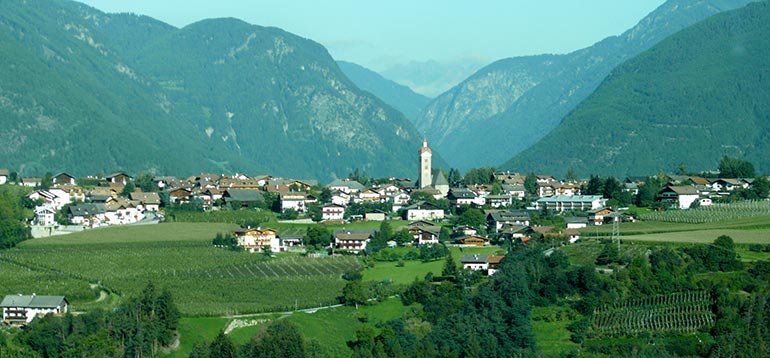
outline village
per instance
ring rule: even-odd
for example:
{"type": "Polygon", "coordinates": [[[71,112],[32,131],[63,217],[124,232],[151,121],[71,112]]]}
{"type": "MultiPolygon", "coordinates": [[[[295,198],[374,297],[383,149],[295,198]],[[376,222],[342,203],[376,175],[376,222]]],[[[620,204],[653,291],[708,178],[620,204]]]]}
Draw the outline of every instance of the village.
{"type": "MultiPolygon", "coordinates": [[[[173,207],[204,211],[231,210],[270,210],[286,222],[334,224],[361,221],[383,221],[397,219],[408,221],[408,225],[394,228],[396,232],[408,230],[411,240],[388,241],[388,246],[445,244],[478,246],[499,245],[506,242],[524,244],[534,237],[547,237],[565,243],[573,243],[581,238],[579,229],[619,221],[633,221],[638,219],[634,214],[620,211],[630,199],[638,197],[649,177],[627,178],[622,182],[614,181],[615,194],[586,193],[600,178],[593,177],[589,180],[560,180],[549,175],[536,175],[533,179],[519,173],[493,172],[485,183],[449,182],[445,172],[432,169],[432,152],[425,139],[418,153],[419,175],[417,182],[408,178],[364,179],[368,185],[363,184],[354,177],[334,180],[322,186],[315,180],[283,178],[270,176],[203,174],[186,178],[141,175],[137,179],[123,172],[97,177],[77,178],[64,172],[44,178],[10,178],[7,170],[0,169],[0,185],[11,182],[34,189],[26,198],[35,203],[34,218],[30,223],[35,237],[48,236],[117,225],[148,224],[163,222],[165,209],[173,207]]],[[[657,210],[686,210],[692,207],[707,206],[740,190],[751,189],[754,178],[710,178],[682,175],[665,175],[654,194],[657,210]]],[[[275,229],[248,226],[230,233],[241,248],[249,252],[302,250],[303,237],[295,235],[282,235],[275,229]]],[[[367,246],[377,230],[339,229],[334,232],[329,249],[332,253],[358,254],[367,253],[367,246]]],[[[469,257],[462,260],[478,261],[478,257],[469,257]]],[[[479,268],[475,263],[469,262],[468,267],[479,268]]]]}

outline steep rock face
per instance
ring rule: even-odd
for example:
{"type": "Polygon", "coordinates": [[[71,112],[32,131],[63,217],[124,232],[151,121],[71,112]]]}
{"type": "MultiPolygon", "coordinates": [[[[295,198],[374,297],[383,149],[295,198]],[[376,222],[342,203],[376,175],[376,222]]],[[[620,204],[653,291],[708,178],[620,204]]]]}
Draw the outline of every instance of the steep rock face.
{"type": "Polygon", "coordinates": [[[342,71],[357,87],[374,95],[392,107],[404,114],[410,121],[414,122],[422,109],[429,103],[431,99],[427,97],[414,92],[408,87],[387,79],[377,73],[357,64],[344,61],[336,61],[342,71]]]}
{"type": "Polygon", "coordinates": [[[552,72],[558,70],[557,56],[539,56],[505,59],[492,64],[479,71],[460,84],[431,102],[423,111],[417,123],[418,130],[427,133],[431,139],[435,141],[439,148],[443,147],[450,137],[464,126],[480,121],[506,111],[513,104],[523,95],[545,79],[553,75],[552,72]]]}
{"type": "Polygon", "coordinates": [[[233,19],[208,20],[178,29],[144,16],[105,14],[81,4],[55,0],[14,0],[0,3],[0,27],[2,59],[9,62],[0,92],[0,109],[7,113],[5,137],[18,143],[0,154],[0,159],[14,169],[24,167],[50,171],[63,170],[81,174],[120,169],[132,171],[144,170],[172,174],[187,174],[207,170],[262,172],[325,180],[346,175],[358,167],[371,175],[415,176],[412,161],[421,139],[413,125],[395,110],[349,82],[322,46],[278,29],[255,26],[233,19]]]}
{"type": "Polygon", "coordinates": [[[561,174],[571,167],[581,173],[619,176],[648,174],[664,170],[672,171],[682,161],[692,170],[711,170],[724,155],[752,160],[760,172],[766,172],[770,167],[766,154],[770,147],[770,90],[770,44],[766,36],[770,29],[770,3],[759,2],[737,10],[715,16],[673,35],[647,51],[617,67],[593,94],[576,108],[559,126],[537,143],[503,165],[505,169],[561,174]]]}
{"type": "Polygon", "coordinates": [[[499,164],[536,142],[559,124],[561,120],[594,90],[614,67],[672,34],[711,15],[748,4],[751,0],[670,0],[642,20],[637,25],[620,36],[608,38],[588,48],[564,55],[553,56],[549,59],[554,64],[545,72],[541,63],[530,62],[530,67],[522,65],[516,58],[505,60],[509,64],[518,66],[518,71],[506,73],[506,66],[483,69],[466,81],[434,100],[422,113],[417,123],[418,128],[438,143],[437,147],[453,166],[464,168],[474,166],[499,164]],[[491,89],[473,84],[480,74],[494,72],[499,74],[493,77],[506,80],[491,81],[485,84],[499,88],[491,89]],[[511,74],[517,74],[523,80],[520,84],[511,74]],[[486,101],[477,101],[483,97],[486,101]]]}

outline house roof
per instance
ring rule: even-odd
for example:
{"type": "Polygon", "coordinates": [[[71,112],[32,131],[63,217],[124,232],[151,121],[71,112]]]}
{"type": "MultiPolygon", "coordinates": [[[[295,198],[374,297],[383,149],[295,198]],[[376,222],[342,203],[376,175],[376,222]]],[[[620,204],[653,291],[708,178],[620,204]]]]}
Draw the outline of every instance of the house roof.
{"type": "Polygon", "coordinates": [[[0,305],[0,307],[17,307],[40,308],[55,308],[60,306],[63,302],[68,303],[67,299],[63,296],[52,296],[38,295],[32,294],[34,295],[6,295],[0,305]]]}
{"type": "Polygon", "coordinates": [[[487,260],[488,256],[486,255],[475,254],[471,255],[462,255],[460,259],[460,262],[464,264],[467,263],[487,263],[487,260]]]}
{"type": "Polygon", "coordinates": [[[264,197],[258,190],[240,189],[227,189],[223,195],[223,196],[228,198],[232,201],[249,202],[264,201],[264,197]]]}
{"type": "Polygon", "coordinates": [[[105,212],[105,204],[85,203],[78,203],[70,206],[69,211],[72,216],[84,216],[97,214],[105,212]]]}
{"type": "Polygon", "coordinates": [[[369,230],[361,229],[357,230],[345,229],[339,229],[334,232],[334,238],[341,240],[350,240],[363,241],[368,240],[373,237],[376,231],[374,230],[369,230]]]}
{"type": "Polygon", "coordinates": [[[596,200],[601,200],[603,197],[600,195],[578,195],[572,196],[560,195],[556,195],[558,196],[544,197],[537,200],[538,203],[549,203],[562,202],[585,203],[590,203],[596,200]]]}
{"type": "Polygon", "coordinates": [[[487,262],[491,264],[498,264],[506,257],[504,256],[492,255],[494,256],[490,256],[487,258],[487,262]]]}
{"type": "Polygon", "coordinates": [[[443,210],[435,205],[428,202],[422,201],[420,201],[406,207],[407,210],[443,210]]]}
{"type": "Polygon", "coordinates": [[[661,194],[662,192],[666,192],[668,191],[676,193],[678,195],[698,195],[697,189],[695,187],[687,185],[688,186],[668,186],[662,190],[661,189],[661,194]]]}
{"type": "Polygon", "coordinates": [[[565,217],[565,222],[568,223],[587,223],[588,221],[589,220],[585,217],[565,217]]]}
{"type": "Polygon", "coordinates": [[[453,197],[459,199],[475,199],[478,195],[472,191],[468,189],[454,189],[450,191],[450,197],[453,197]]]}
{"type": "Polygon", "coordinates": [[[130,200],[135,200],[145,204],[153,205],[161,203],[160,197],[158,193],[152,192],[133,192],[129,194],[130,200]]]}
{"type": "Polygon", "coordinates": [[[0,169],[0,176],[8,176],[9,174],[9,173],[8,169],[0,169]]]}
{"type": "Polygon", "coordinates": [[[344,179],[336,179],[330,183],[326,185],[327,188],[336,187],[346,187],[352,190],[358,190],[360,191],[365,189],[366,187],[360,183],[354,180],[344,179]]]}

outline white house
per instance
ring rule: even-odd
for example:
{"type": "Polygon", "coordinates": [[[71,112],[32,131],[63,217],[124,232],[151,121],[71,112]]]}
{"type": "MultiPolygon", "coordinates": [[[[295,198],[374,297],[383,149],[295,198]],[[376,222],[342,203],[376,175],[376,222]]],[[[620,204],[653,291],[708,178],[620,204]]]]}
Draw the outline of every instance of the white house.
{"type": "Polygon", "coordinates": [[[374,235],[374,230],[349,230],[341,229],[334,232],[334,246],[336,250],[354,253],[358,253],[366,249],[368,243],[374,235]]]}
{"type": "Polygon", "coordinates": [[[392,211],[396,212],[408,204],[411,198],[409,194],[403,192],[399,192],[394,194],[390,196],[389,200],[392,204],[392,211]]]}
{"type": "Polygon", "coordinates": [[[463,265],[463,269],[466,269],[476,271],[487,271],[489,266],[488,261],[488,257],[485,255],[474,254],[472,255],[462,255],[460,259],[461,264],[463,265]]]}
{"type": "Polygon", "coordinates": [[[252,228],[248,228],[235,230],[234,233],[238,246],[251,253],[269,250],[272,252],[278,252],[282,251],[281,244],[276,231],[272,229],[252,228]]]}
{"type": "Polygon", "coordinates": [[[143,213],[138,207],[138,202],[123,200],[115,201],[104,204],[105,212],[104,214],[106,223],[109,225],[119,225],[132,224],[144,219],[145,215],[143,213]]]}
{"type": "Polygon", "coordinates": [[[0,185],[6,184],[8,180],[9,177],[9,173],[7,169],[0,169],[0,185]]]}
{"type": "Polygon", "coordinates": [[[444,210],[430,203],[422,201],[406,207],[407,215],[407,220],[411,221],[428,220],[440,220],[444,219],[445,214],[444,210]]]}
{"type": "Polygon", "coordinates": [[[330,221],[343,220],[344,216],[345,208],[342,206],[335,204],[329,204],[321,207],[322,221],[330,221]]]}
{"type": "Polygon", "coordinates": [[[51,226],[56,224],[55,217],[56,210],[55,210],[49,205],[43,205],[35,207],[35,218],[34,220],[37,225],[46,226],[51,226]]]}
{"type": "Polygon", "coordinates": [[[291,192],[282,194],[280,198],[281,200],[281,207],[282,211],[292,209],[300,213],[304,213],[306,210],[306,202],[307,198],[305,194],[296,192],[291,192]]]}
{"type": "Polygon", "coordinates": [[[26,196],[31,200],[42,200],[46,204],[55,210],[59,210],[65,205],[71,203],[71,198],[70,194],[66,191],[58,188],[52,188],[48,190],[38,190],[31,193],[26,196]]]}
{"type": "Polygon", "coordinates": [[[37,295],[33,293],[32,295],[7,295],[0,304],[2,311],[2,322],[11,325],[25,325],[29,323],[37,316],[43,316],[50,313],[57,314],[66,314],[69,302],[64,296],[49,296],[37,295]]]}
{"type": "Polygon", "coordinates": [[[660,201],[672,207],[682,209],[689,209],[693,202],[699,199],[699,195],[695,187],[687,185],[683,186],[668,186],[660,191],[658,194],[660,201]]]}
{"type": "Polygon", "coordinates": [[[571,210],[596,210],[605,206],[607,200],[598,195],[577,195],[575,196],[554,196],[541,198],[534,202],[535,209],[539,210],[545,207],[550,210],[554,210],[560,212],[571,210]]]}

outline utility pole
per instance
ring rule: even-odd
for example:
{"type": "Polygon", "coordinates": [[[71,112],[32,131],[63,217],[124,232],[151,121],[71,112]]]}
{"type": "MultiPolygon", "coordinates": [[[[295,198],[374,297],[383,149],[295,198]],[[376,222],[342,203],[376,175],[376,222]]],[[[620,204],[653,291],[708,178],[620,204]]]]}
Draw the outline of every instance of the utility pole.
{"type": "Polygon", "coordinates": [[[619,223],[620,215],[616,213],[614,213],[609,216],[612,217],[613,225],[612,235],[611,239],[613,243],[617,239],[618,253],[620,253],[620,240],[619,227],[619,223]]]}

